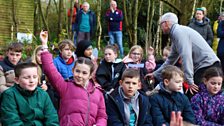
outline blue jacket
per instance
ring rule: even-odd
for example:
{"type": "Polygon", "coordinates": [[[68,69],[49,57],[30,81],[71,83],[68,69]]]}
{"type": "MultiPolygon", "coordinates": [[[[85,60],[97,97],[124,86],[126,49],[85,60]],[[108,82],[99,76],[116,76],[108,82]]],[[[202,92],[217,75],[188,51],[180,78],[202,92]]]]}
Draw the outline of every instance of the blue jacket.
{"type": "MultiPolygon", "coordinates": [[[[108,94],[108,98],[106,102],[106,106],[108,118],[107,126],[125,126],[128,124],[125,124],[125,118],[124,107],[123,100],[119,92],[117,87],[109,96],[108,94]]],[[[152,121],[150,113],[151,106],[147,97],[140,93],[139,96],[139,114],[137,126],[152,126],[152,121]]]]}
{"type": "Polygon", "coordinates": [[[162,82],[160,85],[161,88],[158,93],[154,94],[150,97],[150,102],[152,106],[151,112],[153,123],[154,126],[162,126],[162,124],[166,124],[166,126],[169,126],[171,114],[172,111],[181,111],[182,115],[184,121],[194,124],[195,124],[195,119],[194,114],[192,110],[191,105],[187,97],[183,94],[179,92],[172,92],[171,94],[166,91],[162,85],[162,82]]]}
{"type": "Polygon", "coordinates": [[[71,64],[67,64],[63,59],[61,56],[56,56],[58,57],[54,58],[53,63],[54,61],[54,64],[59,72],[65,80],[69,80],[73,79],[72,67],[73,69],[75,62],[74,60],[71,64]]]}
{"type": "MultiPolygon", "coordinates": [[[[96,16],[94,12],[90,10],[88,10],[90,11],[86,13],[89,15],[90,29],[90,34],[93,35],[96,27],[96,16]]],[[[82,18],[81,18],[83,13],[84,13],[82,9],[80,10],[79,10],[77,15],[75,25],[76,23],[75,28],[75,29],[78,33],[79,31],[79,27],[82,20],[82,18]]]]}

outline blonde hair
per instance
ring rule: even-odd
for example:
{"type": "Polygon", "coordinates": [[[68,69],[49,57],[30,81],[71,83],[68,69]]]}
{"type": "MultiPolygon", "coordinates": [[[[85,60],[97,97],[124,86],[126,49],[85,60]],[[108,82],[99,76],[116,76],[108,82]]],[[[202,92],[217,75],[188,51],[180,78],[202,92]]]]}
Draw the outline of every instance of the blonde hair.
{"type": "Polygon", "coordinates": [[[36,64],[38,69],[39,83],[41,82],[42,70],[42,68],[41,68],[39,63],[37,61],[37,53],[42,50],[43,46],[41,45],[40,45],[35,48],[31,57],[31,62],[36,64]]]}
{"type": "Polygon", "coordinates": [[[143,58],[143,51],[142,47],[138,45],[133,45],[135,46],[132,46],[128,54],[128,57],[131,58],[130,56],[133,51],[138,50],[140,51],[141,55],[140,62],[143,58]]]}

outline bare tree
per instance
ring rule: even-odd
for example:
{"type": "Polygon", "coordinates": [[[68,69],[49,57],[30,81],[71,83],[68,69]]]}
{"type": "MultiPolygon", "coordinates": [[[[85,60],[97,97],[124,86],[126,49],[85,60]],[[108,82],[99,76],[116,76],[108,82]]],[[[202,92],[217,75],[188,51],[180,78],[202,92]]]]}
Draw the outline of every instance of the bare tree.
{"type": "Polygon", "coordinates": [[[61,38],[60,37],[61,32],[62,28],[62,22],[63,8],[63,0],[59,0],[59,7],[58,20],[58,34],[57,32],[58,37],[58,41],[60,41],[61,38]]]}
{"type": "MultiPolygon", "coordinates": [[[[161,39],[161,34],[160,23],[159,23],[161,19],[159,18],[157,25],[158,24],[156,35],[156,39],[154,39],[155,41],[155,49],[157,54],[161,54],[161,48],[160,50],[161,45],[160,47],[161,43],[160,45],[161,39]]],[[[161,18],[163,11],[163,3],[164,2],[160,1],[159,6],[159,15],[161,18]]]]}
{"type": "Polygon", "coordinates": [[[98,33],[97,38],[97,48],[100,49],[101,45],[101,38],[102,32],[101,17],[101,0],[97,0],[97,35],[98,33]]]}

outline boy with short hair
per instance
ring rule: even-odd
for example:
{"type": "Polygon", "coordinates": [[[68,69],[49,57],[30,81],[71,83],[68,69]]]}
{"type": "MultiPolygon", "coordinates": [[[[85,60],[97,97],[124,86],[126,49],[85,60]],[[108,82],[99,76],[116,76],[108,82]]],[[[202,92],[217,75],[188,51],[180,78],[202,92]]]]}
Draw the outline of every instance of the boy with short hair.
{"type": "Polygon", "coordinates": [[[127,68],[122,75],[120,82],[120,86],[116,89],[110,94],[109,94],[108,98],[106,102],[106,106],[108,118],[108,126],[118,126],[122,125],[129,126],[144,126],[142,125],[152,126],[152,122],[151,118],[150,111],[151,106],[147,97],[137,91],[140,87],[140,74],[138,69],[131,68],[127,68]]]}
{"type": "Polygon", "coordinates": [[[0,61],[0,94],[4,92],[5,90],[14,85],[15,81],[14,80],[15,76],[14,73],[14,69],[15,65],[16,65],[21,62],[20,61],[22,56],[23,47],[22,43],[17,42],[13,42],[12,44],[11,42],[6,51],[6,57],[2,60],[4,61],[0,61]]]}
{"type": "Polygon", "coordinates": [[[55,59],[54,57],[54,64],[56,67],[58,71],[62,76],[64,79],[65,80],[73,80],[73,76],[72,69],[74,67],[75,59],[73,55],[74,46],[72,41],[68,39],[66,39],[62,41],[58,44],[58,46],[60,53],[55,59]]]}
{"type": "Polygon", "coordinates": [[[183,120],[189,123],[190,123],[194,124],[195,122],[194,114],[192,110],[191,105],[187,97],[182,93],[180,93],[180,90],[182,90],[182,86],[184,75],[182,71],[177,67],[176,66],[168,65],[162,71],[162,76],[163,82],[159,83],[160,87],[159,91],[151,96],[150,97],[150,102],[152,106],[151,112],[153,123],[153,125],[158,126],[165,124],[169,126],[171,112],[174,111],[180,111],[182,114],[183,120]]]}
{"type": "Polygon", "coordinates": [[[17,84],[16,84],[12,87],[2,93],[1,100],[1,117],[3,126],[11,126],[20,125],[29,126],[33,125],[38,126],[59,126],[58,116],[48,95],[47,92],[43,91],[41,88],[37,87],[38,83],[38,68],[36,64],[32,63],[23,63],[16,66],[15,67],[15,80],[17,84]]]}

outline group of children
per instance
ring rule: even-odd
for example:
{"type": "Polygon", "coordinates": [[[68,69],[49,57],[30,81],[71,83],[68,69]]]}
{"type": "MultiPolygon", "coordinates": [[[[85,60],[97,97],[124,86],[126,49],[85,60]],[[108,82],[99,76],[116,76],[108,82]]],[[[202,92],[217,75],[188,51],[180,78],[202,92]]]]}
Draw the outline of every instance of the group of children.
{"type": "Polygon", "coordinates": [[[48,50],[47,41],[48,43],[48,36],[46,31],[43,31],[39,34],[43,45],[36,47],[29,63],[20,63],[22,52],[22,46],[18,43],[12,43],[7,50],[6,57],[0,63],[1,67],[0,71],[1,111],[1,123],[5,126],[23,125],[27,126],[36,125],[56,126],[60,124],[62,126],[121,126],[144,126],[142,125],[153,126],[172,125],[171,113],[176,112],[180,112],[185,125],[194,125],[213,126],[224,125],[224,94],[222,91],[223,74],[221,70],[215,67],[208,69],[204,75],[204,83],[200,85],[200,92],[194,96],[190,101],[181,91],[183,87],[184,78],[184,74],[178,67],[169,65],[162,72],[162,80],[159,84],[160,89],[147,97],[146,92],[152,90],[148,81],[143,77],[148,73],[153,71],[156,66],[152,48],[149,49],[147,59],[143,61],[143,49],[139,46],[133,46],[130,50],[129,54],[122,60],[118,60],[117,48],[111,45],[106,46],[104,52],[104,57],[98,65],[95,57],[92,56],[92,49],[91,42],[87,41],[82,41],[78,43],[75,55],[73,52],[74,46],[70,40],[64,40],[59,45],[60,54],[54,59],[52,54],[48,50]],[[58,103],[59,108],[55,107],[58,103]],[[58,114],[55,109],[58,109],[58,114]]]}

